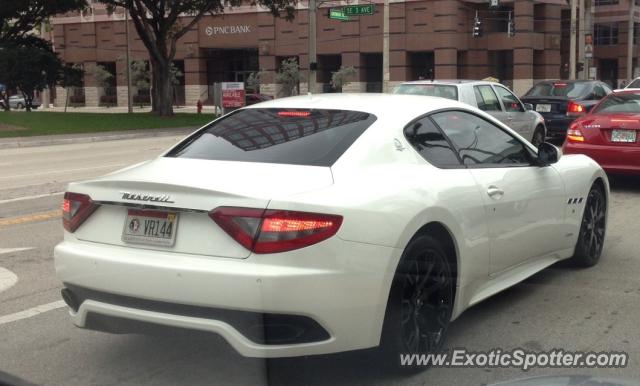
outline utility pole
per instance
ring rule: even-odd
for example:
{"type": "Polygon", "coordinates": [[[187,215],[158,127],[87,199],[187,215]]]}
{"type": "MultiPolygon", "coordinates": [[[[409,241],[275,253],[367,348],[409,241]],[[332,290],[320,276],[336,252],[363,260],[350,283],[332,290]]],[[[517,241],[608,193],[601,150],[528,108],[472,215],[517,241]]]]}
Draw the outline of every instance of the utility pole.
{"type": "MultiPolygon", "coordinates": [[[[48,86],[44,88],[42,92],[41,99],[41,106],[43,110],[49,108],[50,100],[49,85],[46,85],[48,86]]],[[[40,36],[42,39],[46,39],[45,34],[46,30],[45,23],[41,23],[40,28],[40,36]]],[[[52,45],[52,49],[54,49],[55,45],[54,46],[53,42],[51,38],[49,41],[52,45]]]]}
{"type": "Polygon", "coordinates": [[[583,29],[586,35],[585,36],[589,35],[589,39],[585,39],[585,68],[586,74],[585,79],[590,79],[590,70],[592,66],[593,60],[593,29],[594,11],[593,0],[585,0],[585,20],[583,29]],[[586,52],[587,47],[589,47],[590,52],[586,52]]]}
{"type": "Polygon", "coordinates": [[[132,91],[131,68],[130,41],[129,36],[129,11],[125,7],[125,27],[126,49],[126,66],[127,88],[127,99],[128,113],[133,113],[132,102],[132,91]]]}
{"type": "Polygon", "coordinates": [[[389,27],[390,14],[389,0],[384,0],[383,13],[383,42],[382,79],[382,92],[385,93],[389,92],[390,71],[389,56],[390,56],[389,27]]]}
{"type": "Polygon", "coordinates": [[[570,42],[569,73],[569,79],[576,79],[576,52],[577,14],[577,0],[571,0],[571,10],[570,33],[570,42]]]}
{"type": "Polygon", "coordinates": [[[308,64],[309,68],[308,73],[308,92],[311,93],[315,92],[316,84],[317,56],[316,44],[317,38],[317,30],[316,26],[317,22],[317,0],[309,0],[308,9],[308,29],[309,27],[308,36],[308,45],[309,49],[308,56],[308,64]]]}
{"type": "MultiPolygon", "coordinates": [[[[577,61],[580,62],[585,63],[585,0],[579,0],[578,11],[578,41],[577,45],[578,51],[577,61]]],[[[586,79],[586,74],[589,70],[583,64],[583,70],[576,74],[577,79],[586,79]]]]}
{"type": "Polygon", "coordinates": [[[633,60],[634,38],[634,27],[635,5],[635,0],[629,0],[629,15],[627,37],[628,40],[627,45],[627,72],[626,77],[628,82],[631,82],[634,76],[633,71],[633,60]]]}

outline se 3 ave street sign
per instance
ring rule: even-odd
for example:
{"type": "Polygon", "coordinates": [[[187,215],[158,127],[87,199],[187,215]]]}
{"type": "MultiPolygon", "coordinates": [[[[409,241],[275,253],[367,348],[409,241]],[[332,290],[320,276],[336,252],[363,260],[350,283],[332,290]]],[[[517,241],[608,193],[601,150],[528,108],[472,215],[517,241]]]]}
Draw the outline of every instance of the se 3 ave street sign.
{"type": "Polygon", "coordinates": [[[356,16],[373,15],[375,11],[375,4],[361,4],[357,5],[353,5],[336,8],[329,8],[329,18],[344,21],[349,20],[349,16],[356,16]]]}
{"type": "Polygon", "coordinates": [[[354,16],[369,15],[373,15],[375,10],[374,4],[361,4],[357,5],[351,5],[342,7],[343,11],[346,16],[354,16]]]}

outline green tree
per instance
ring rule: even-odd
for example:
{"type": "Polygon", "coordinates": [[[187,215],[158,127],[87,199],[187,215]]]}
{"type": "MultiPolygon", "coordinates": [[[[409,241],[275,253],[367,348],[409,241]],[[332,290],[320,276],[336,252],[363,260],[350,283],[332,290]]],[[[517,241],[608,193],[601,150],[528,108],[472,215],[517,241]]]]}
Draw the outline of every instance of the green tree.
{"type": "Polygon", "coordinates": [[[98,86],[101,87],[106,88],[112,85],[112,80],[114,79],[114,75],[110,72],[102,65],[95,65],[92,70],[91,73],[94,77],[98,86]]]}
{"type": "Polygon", "coordinates": [[[276,82],[281,85],[280,96],[290,96],[298,94],[298,89],[301,78],[297,58],[293,57],[282,60],[280,70],[276,74],[275,78],[276,82]]]}
{"type": "Polygon", "coordinates": [[[17,42],[30,37],[33,30],[48,20],[50,16],[75,10],[81,9],[86,7],[86,0],[2,0],[0,3],[0,44],[10,42],[17,42]]]}
{"type": "MultiPolygon", "coordinates": [[[[112,11],[116,7],[122,7],[128,10],[132,21],[139,36],[149,53],[152,75],[151,80],[152,88],[152,110],[161,115],[172,115],[173,88],[171,72],[172,63],[175,57],[178,41],[202,19],[206,14],[216,14],[223,13],[225,7],[235,7],[242,4],[243,0],[160,0],[98,0],[110,6],[112,11]],[[188,14],[189,18],[181,17],[188,14]]],[[[284,12],[287,19],[292,20],[294,13],[294,0],[252,0],[252,3],[267,7],[273,14],[278,16],[284,12]]]]}
{"type": "Polygon", "coordinates": [[[267,73],[264,71],[260,71],[256,72],[253,72],[249,74],[245,82],[245,89],[253,93],[259,93],[260,89],[261,82],[261,78],[267,73]]]}
{"type": "Polygon", "coordinates": [[[150,87],[150,73],[148,63],[145,61],[139,60],[141,61],[135,61],[131,63],[131,74],[132,84],[136,86],[140,90],[148,90],[150,87]]]}
{"type": "Polygon", "coordinates": [[[337,90],[341,91],[343,87],[349,83],[352,78],[357,74],[356,69],[352,66],[347,67],[342,67],[337,71],[332,73],[331,81],[330,82],[332,87],[337,90]]]}
{"type": "MultiPolygon", "coordinates": [[[[53,51],[50,46],[44,47],[10,44],[2,46],[2,55],[0,55],[0,73],[2,77],[1,81],[10,89],[19,89],[25,100],[25,106],[27,111],[31,111],[33,99],[36,91],[41,91],[48,86],[56,83],[63,75],[64,66],[59,58],[53,51]]],[[[7,107],[8,107],[8,101],[4,100],[7,107]]]]}

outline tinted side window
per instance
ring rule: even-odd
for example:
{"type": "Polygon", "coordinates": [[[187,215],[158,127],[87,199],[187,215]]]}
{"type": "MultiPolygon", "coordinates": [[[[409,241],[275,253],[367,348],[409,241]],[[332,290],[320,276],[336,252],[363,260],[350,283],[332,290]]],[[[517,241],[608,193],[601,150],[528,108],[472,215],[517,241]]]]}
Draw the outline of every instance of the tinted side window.
{"type": "Polygon", "coordinates": [[[464,164],[471,166],[477,165],[486,166],[513,166],[530,165],[530,156],[522,143],[517,139],[493,124],[472,114],[460,111],[447,111],[432,115],[432,118],[456,147],[464,164]]]}
{"type": "Polygon", "coordinates": [[[377,118],[373,115],[365,112],[342,110],[313,109],[309,110],[251,108],[240,110],[216,121],[179,144],[168,153],[166,157],[189,158],[215,160],[288,164],[317,166],[331,166],[377,118]]]}
{"type": "Polygon", "coordinates": [[[420,154],[426,160],[430,163],[438,167],[457,167],[461,166],[460,161],[455,152],[451,147],[442,133],[434,124],[430,118],[425,117],[408,125],[404,131],[405,136],[411,144],[420,154]]]}
{"type": "Polygon", "coordinates": [[[503,103],[504,107],[507,112],[523,112],[524,108],[520,102],[517,97],[508,90],[500,86],[496,86],[495,88],[499,96],[503,103]]]}
{"type": "Polygon", "coordinates": [[[496,95],[491,86],[474,86],[474,92],[477,100],[478,108],[484,111],[502,111],[500,104],[496,95]]]}
{"type": "Polygon", "coordinates": [[[627,88],[640,88],[640,79],[636,79],[627,86],[627,88]]]}
{"type": "Polygon", "coordinates": [[[601,85],[596,85],[594,88],[593,95],[594,93],[594,99],[599,100],[603,98],[607,95],[604,89],[601,85]]]}

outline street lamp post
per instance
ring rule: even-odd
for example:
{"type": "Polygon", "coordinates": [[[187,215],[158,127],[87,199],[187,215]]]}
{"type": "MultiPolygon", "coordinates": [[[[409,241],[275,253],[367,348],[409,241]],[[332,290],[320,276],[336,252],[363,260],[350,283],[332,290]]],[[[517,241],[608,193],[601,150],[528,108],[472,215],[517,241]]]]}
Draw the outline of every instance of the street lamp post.
{"type": "Polygon", "coordinates": [[[317,0],[309,0],[308,11],[308,44],[309,48],[308,57],[308,92],[311,93],[315,92],[316,84],[316,77],[317,55],[316,47],[317,31],[316,25],[317,23],[317,0]]]}
{"type": "Polygon", "coordinates": [[[131,88],[132,90],[131,69],[130,41],[129,36],[129,13],[128,9],[125,9],[125,18],[126,52],[126,66],[127,88],[127,102],[128,112],[131,113],[133,112],[132,103],[132,95],[131,88]]]}

